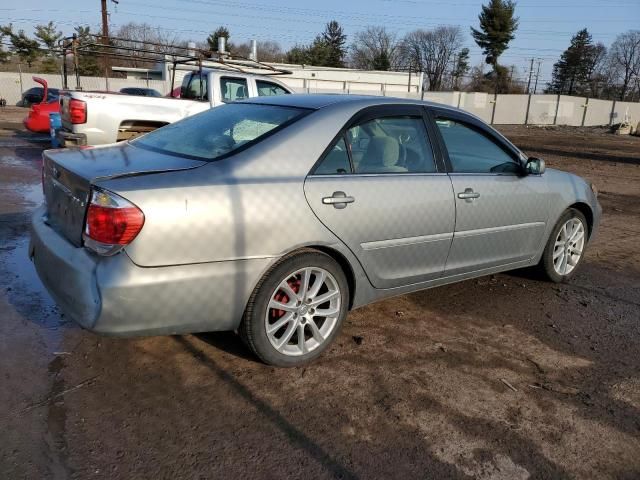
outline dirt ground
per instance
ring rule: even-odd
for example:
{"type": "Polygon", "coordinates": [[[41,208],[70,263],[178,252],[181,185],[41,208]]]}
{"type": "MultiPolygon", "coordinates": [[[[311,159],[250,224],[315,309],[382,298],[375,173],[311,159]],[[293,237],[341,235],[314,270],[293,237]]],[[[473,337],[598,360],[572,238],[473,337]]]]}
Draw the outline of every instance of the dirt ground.
{"type": "Polygon", "coordinates": [[[553,286],[524,271],[492,276],[392,299],[351,312],[336,343],[314,364],[300,369],[275,369],[256,362],[232,333],[134,339],[99,338],[62,317],[41,286],[27,258],[27,215],[40,200],[40,153],[47,139],[29,135],[9,121],[0,132],[0,460],[0,479],[89,478],[103,479],[177,478],[435,478],[523,479],[528,478],[640,478],[640,138],[618,137],[597,129],[504,127],[502,132],[527,151],[545,158],[548,165],[581,174],[597,184],[604,212],[601,230],[578,275],[569,284],[553,286]]]}

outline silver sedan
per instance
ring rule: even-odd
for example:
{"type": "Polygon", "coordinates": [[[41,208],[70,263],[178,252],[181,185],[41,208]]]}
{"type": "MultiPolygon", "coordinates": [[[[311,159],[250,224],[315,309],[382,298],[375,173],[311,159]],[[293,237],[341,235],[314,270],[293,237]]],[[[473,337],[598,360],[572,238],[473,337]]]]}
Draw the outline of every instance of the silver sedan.
{"type": "Polygon", "coordinates": [[[546,168],[542,159],[527,157],[499,133],[472,115],[442,105],[394,98],[329,95],[288,95],[228,104],[164,127],[128,143],[78,150],[49,150],[43,154],[44,205],[33,215],[30,253],[41,279],[64,312],[90,331],[115,335],[155,335],[235,329],[260,359],[273,365],[292,366],[317,358],[336,336],[349,310],[384,298],[511,269],[536,266],[553,282],[565,281],[575,274],[602,215],[593,186],[578,176],[546,168]]]}

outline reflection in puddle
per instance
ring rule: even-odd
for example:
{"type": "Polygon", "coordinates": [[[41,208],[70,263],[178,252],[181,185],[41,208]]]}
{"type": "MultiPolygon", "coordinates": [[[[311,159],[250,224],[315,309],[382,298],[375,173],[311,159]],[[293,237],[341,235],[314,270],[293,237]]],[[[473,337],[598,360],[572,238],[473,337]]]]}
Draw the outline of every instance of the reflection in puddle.
{"type": "Polygon", "coordinates": [[[34,266],[28,256],[28,238],[20,238],[15,243],[0,250],[0,273],[6,279],[8,286],[5,286],[9,302],[29,321],[45,327],[49,330],[56,330],[65,322],[61,320],[57,307],[40,281],[34,266]]]}
{"type": "MultiPolygon", "coordinates": [[[[26,320],[43,328],[41,332],[44,337],[49,348],[53,351],[60,345],[63,328],[73,328],[74,324],[62,317],[55,303],[41,283],[34,266],[28,256],[29,239],[27,234],[18,237],[14,237],[0,247],[0,286],[5,292],[9,304],[26,320]]],[[[41,183],[17,186],[16,190],[22,197],[25,204],[35,209],[43,202],[43,196],[41,183]]],[[[64,277],[59,280],[64,282],[64,277]]]]}

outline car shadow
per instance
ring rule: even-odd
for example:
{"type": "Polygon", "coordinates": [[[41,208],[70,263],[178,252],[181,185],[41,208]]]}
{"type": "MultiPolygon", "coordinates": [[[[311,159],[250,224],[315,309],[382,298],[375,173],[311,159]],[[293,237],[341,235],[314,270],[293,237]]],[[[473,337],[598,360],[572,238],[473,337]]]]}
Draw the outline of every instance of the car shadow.
{"type": "Polygon", "coordinates": [[[211,332],[194,334],[194,336],[203,342],[217,349],[225,352],[241,359],[252,362],[260,363],[258,360],[235,332],[225,331],[220,332],[211,332]]]}

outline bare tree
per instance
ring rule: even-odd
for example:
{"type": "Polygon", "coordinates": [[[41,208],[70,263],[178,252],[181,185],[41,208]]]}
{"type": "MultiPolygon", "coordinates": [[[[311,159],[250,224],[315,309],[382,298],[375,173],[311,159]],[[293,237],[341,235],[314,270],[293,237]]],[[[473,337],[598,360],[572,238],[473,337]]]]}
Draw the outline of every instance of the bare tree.
{"type": "Polygon", "coordinates": [[[590,96],[594,98],[599,98],[606,87],[608,82],[608,60],[609,56],[606,48],[603,43],[600,42],[595,45],[591,59],[591,63],[589,66],[588,78],[589,84],[590,96]]]}
{"type": "MultiPolygon", "coordinates": [[[[257,41],[257,50],[258,60],[261,62],[284,62],[286,56],[281,47],[280,44],[274,41],[266,40],[268,41],[257,41]]],[[[245,57],[249,57],[251,49],[250,42],[235,44],[232,53],[245,57]]]]}
{"type": "Polygon", "coordinates": [[[620,93],[620,99],[624,100],[633,78],[640,75],[640,30],[631,30],[618,36],[611,47],[611,55],[614,61],[621,69],[622,81],[622,87],[620,93]]]}
{"type": "Polygon", "coordinates": [[[428,80],[428,90],[434,91],[443,88],[443,80],[447,71],[451,66],[456,56],[460,51],[463,43],[462,32],[458,26],[441,26],[431,30],[424,30],[420,29],[409,33],[402,42],[405,59],[413,70],[422,71],[428,80]]]}
{"type": "Polygon", "coordinates": [[[396,35],[387,31],[385,27],[371,26],[362,31],[355,34],[355,39],[350,48],[350,62],[351,66],[359,69],[388,70],[393,69],[398,67],[400,58],[399,57],[400,50],[396,35]]]}
{"type": "MultiPolygon", "coordinates": [[[[120,65],[135,67],[150,67],[152,63],[139,57],[155,56],[152,54],[136,51],[142,49],[151,49],[158,52],[157,59],[162,61],[162,56],[159,52],[170,52],[175,51],[170,46],[181,47],[186,47],[187,42],[183,41],[176,35],[162,29],[158,27],[154,27],[146,23],[140,23],[130,22],[120,27],[116,33],[116,38],[121,39],[116,41],[112,40],[119,47],[133,49],[125,52],[131,58],[127,59],[117,59],[120,65]],[[155,47],[144,46],[143,42],[151,42],[160,45],[155,47]]],[[[176,50],[176,52],[183,53],[176,50]]]]}

